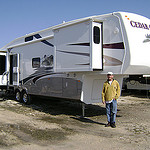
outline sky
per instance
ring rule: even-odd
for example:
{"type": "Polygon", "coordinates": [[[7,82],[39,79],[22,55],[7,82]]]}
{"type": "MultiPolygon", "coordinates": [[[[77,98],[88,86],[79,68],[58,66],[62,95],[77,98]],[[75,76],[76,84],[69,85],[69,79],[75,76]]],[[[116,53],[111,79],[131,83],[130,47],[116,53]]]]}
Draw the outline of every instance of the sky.
{"type": "Polygon", "coordinates": [[[139,14],[148,18],[150,18],[150,0],[0,0],[0,48],[17,38],[33,32],[39,31],[47,28],[61,23],[64,21],[70,21],[72,20],[95,15],[99,15],[120,11],[130,12],[134,13],[139,14]]]}

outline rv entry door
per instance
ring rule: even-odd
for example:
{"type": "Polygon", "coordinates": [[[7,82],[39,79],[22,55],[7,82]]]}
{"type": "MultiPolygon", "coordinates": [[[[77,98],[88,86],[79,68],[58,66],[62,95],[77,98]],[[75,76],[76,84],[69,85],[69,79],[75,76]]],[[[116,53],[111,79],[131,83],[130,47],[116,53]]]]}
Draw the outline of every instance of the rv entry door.
{"type": "Polygon", "coordinates": [[[92,69],[95,70],[103,70],[103,41],[102,37],[103,38],[102,34],[103,28],[102,30],[103,26],[102,23],[98,22],[92,22],[92,43],[91,41],[92,45],[92,69]]]}
{"type": "Polygon", "coordinates": [[[19,85],[19,54],[11,54],[10,57],[10,85],[19,85]]]}

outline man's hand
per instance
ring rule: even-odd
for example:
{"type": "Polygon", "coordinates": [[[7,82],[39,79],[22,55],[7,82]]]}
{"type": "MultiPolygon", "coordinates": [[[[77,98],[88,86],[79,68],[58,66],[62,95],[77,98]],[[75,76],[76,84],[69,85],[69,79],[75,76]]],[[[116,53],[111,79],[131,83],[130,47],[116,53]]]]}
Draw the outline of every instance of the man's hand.
{"type": "Polygon", "coordinates": [[[101,102],[104,104],[107,102],[103,101],[101,102]]]}

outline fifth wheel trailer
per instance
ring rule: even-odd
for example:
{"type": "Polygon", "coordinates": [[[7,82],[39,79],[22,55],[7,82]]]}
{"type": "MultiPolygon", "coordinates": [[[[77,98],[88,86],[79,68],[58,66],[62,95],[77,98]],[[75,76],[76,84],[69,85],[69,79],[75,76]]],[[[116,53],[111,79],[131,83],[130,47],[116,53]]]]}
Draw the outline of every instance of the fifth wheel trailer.
{"type": "Polygon", "coordinates": [[[122,80],[124,75],[150,74],[150,60],[149,62],[150,54],[150,19],[136,14],[124,12],[115,12],[108,14],[88,17],[67,22],[48,28],[44,30],[32,33],[16,39],[10,43],[9,43],[0,50],[8,51],[9,71],[9,86],[14,88],[17,100],[23,100],[24,103],[30,103],[30,95],[37,95],[53,97],[77,99],[87,104],[101,102],[101,93],[104,81],[106,80],[106,75],[108,71],[112,71],[115,75],[115,77],[119,82],[122,87],[122,80]]]}

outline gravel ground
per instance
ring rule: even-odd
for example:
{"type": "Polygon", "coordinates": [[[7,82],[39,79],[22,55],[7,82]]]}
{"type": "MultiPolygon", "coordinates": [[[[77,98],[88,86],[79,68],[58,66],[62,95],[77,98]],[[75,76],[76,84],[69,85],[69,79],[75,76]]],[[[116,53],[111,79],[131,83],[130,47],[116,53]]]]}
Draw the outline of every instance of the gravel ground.
{"type": "Polygon", "coordinates": [[[118,111],[116,121],[117,128],[112,128],[110,127],[106,128],[105,125],[107,121],[105,113],[105,107],[103,104],[87,105],[85,111],[86,118],[80,118],[81,112],[81,103],[77,101],[72,101],[52,99],[50,100],[43,98],[34,98],[32,105],[24,105],[16,101],[12,100],[0,100],[0,149],[13,150],[31,150],[71,150],[69,149],[77,150],[103,150],[107,149],[120,150],[149,150],[150,148],[150,104],[150,99],[143,95],[138,93],[134,92],[134,94],[124,93],[122,95],[118,100],[118,111]]]}

